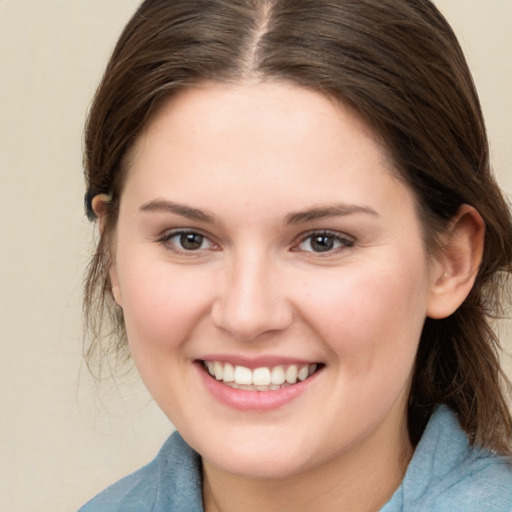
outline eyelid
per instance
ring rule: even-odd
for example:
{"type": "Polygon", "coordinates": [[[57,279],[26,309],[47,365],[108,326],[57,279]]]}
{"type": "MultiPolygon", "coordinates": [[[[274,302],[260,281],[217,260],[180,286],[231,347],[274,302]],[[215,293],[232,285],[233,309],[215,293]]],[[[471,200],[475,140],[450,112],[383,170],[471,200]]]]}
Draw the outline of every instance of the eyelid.
{"type": "Polygon", "coordinates": [[[172,229],[168,229],[161,233],[157,238],[157,242],[158,242],[174,252],[180,254],[184,254],[192,256],[208,250],[218,250],[219,244],[214,241],[211,236],[200,229],[196,228],[174,228],[172,229]],[[175,237],[188,234],[195,234],[199,235],[209,242],[210,246],[206,249],[189,250],[181,249],[170,243],[170,240],[175,237]]]}
{"type": "Polygon", "coordinates": [[[326,229],[314,229],[301,234],[296,240],[291,249],[294,252],[302,252],[319,256],[331,256],[338,253],[343,250],[350,249],[355,244],[355,238],[345,233],[326,229]],[[306,251],[302,251],[299,248],[300,244],[315,236],[326,236],[331,237],[340,243],[341,247],[323,252],[306,251]]]}
{"type": "MultiPolygon", "coordinates": [[[[312,229],[297,236],[290,249],[293,252],[300,252],[313,255],[316,257],[326,257],[334,255],[340,252],[351,248],[355,242],[355,238],[343,232],[326,229],[312,229]],[[309,239],[316,236],[325,236],[334,239],[340,246],[324,251],[310,251],[301,249],[300,245],[309,239]]],[[[156,241],[167,248],[169,250],[178,254],[184,254],[190,256],[197,256],[207,251],[216,251],[220,249],[220,244],[214,240],[212,236],[199,228],[190,228],[181,227],[164,230],[161,234],[157,236],[156,241]],[[169,243],[173,238],[187,234],[197,234],[204,238],[208,243],[210,247],[188,250],[180,247],[175,243],[169,243]]]]}

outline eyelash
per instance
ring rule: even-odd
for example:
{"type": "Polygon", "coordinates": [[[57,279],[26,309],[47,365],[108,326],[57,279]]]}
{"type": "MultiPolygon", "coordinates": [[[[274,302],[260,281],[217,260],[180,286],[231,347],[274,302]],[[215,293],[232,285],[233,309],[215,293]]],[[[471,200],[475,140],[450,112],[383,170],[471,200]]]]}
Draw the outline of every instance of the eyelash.
{"type": "Polygon", "coordinates": [[[301,251],[300,246],[309,240],[310,246],[315,238],[318,239],[322,238],[331,240],[333,244],[338,244],[338,247],[331,247],[324,251],[310,251],[302,250],[303,252],[310,253],[317,255],[324,255],[326,256],[339,253],[339,252],[354,246],[354,239],[346,235],[343,235],[337,232],[326,230],[322,230],[318,231],[312,231],[301,236],[299,241],[292,249],[292,251],[301,251]]]}
{"type": "Polygon", "coordinates": [[[182,243],[185,240],[181,237],[190,236],[194,236],[201,237],[201,246],[205,241],[209,242],[210,247],[208,248],[217,247],[217,245],[209,239],[209,237],[199,231],[190,229],[180,229],[178,230],[168,231],[161,236],[157,241],[168,248],[174,252],[179,253],[185,253],[192,254],[197,253],[201,250],[205,250],[200,247],[196,249],[187,249],[183,247],[178,248],[178,243],[182,243]],[[179,242],[177,243],[173,243],[172,240],[178,237],[180,238],[179,242]]]}
{"type": "MultiPolygon", "coordinates": [[[[345,235],[335,232],[327,230],[322,230],[318,231],[312,231],[301,236],[297,243],[294,244],[291,249],[292,252],[302,252],[320,255],[329,255],[336,254],[345,249],[353,247],[354,243],[353,239],[345,235]],[[301,249],[300,246],[309,240],[310,246],[315,238],[318,243],[320,239],[329,240],[328,245],[332,243],[331,247],[327,247],[325,251],[318,251],[301,249]]],[[[160,243],[176,253],[195,254],[202,250],[215,249],[219,246],[210,240],[208,236],[197,230],[187,229],[180,229],[167,232],[157,240],[160,243]],[[199,247],[197,248],[187,249],[183,247],[184,237],[193,236],[200,237],[201,246],[206,241],[210,246],[206,248],[199,247]],[[179,241],[173,243],[172,240],[179,237],[179,241]],[[178,248],[179,243],[182,247],[178,248]]]]}

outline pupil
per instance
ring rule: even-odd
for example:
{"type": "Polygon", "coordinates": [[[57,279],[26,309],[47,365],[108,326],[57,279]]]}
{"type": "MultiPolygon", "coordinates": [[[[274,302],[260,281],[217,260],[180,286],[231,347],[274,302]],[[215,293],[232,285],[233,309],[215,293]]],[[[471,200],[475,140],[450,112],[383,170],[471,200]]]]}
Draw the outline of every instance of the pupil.
{"type": "Polygon", "coordinates": [[[187,234],[182,234],[180,238],[180,242],[183,248],[187,250],[196,250],[200,248],[203,240],[203,236],[199,234],[191,233],[185,233],[187,234]]]}
{"type": "Polygon", "coordinates": [[[334,244],[333,238],[328,236],[320,235],[313,238],[311,242],[312,248],[317,252],[324,252],[328,251],[332,249],[334,244]]]}

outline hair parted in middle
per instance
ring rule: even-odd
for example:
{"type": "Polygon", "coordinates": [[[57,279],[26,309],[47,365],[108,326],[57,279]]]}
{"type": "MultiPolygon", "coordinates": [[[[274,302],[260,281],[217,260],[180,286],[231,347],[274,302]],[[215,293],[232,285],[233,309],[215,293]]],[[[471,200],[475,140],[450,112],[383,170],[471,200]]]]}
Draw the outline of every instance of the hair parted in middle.
{"type": "Polygon", "coordinates": [[[440,235],[463,203],[475,207],[487,224],[483,261],[472,292],[457,312],[443,320],[426,319],[417,359],[409,403],[409,429],[412,442],[416,443],[436,403],[450,404],[473,442],[509,454],[512,422],[501,385],[507,381],[499,365],[497,339],[488,318],[500,311],[500,300],[512,267],[512,223],[510,210],[490,170],[488,142],[478,97],[463,54],[452,29],[430,0],[145,0],[127,24],[115,48],[91,108],[85,134],[86,206],[89,219],[95,218],[90,201],[99,193],[113,193],[105,208],[102,233],[86,279],[84,310],[91,340],[85,349],[91,361],[94,354],[127,353],[122,311],[112,299],[109,279],[110,239],[116,225],[123,185],[130,162],[130,150],[164,101],[184,90],[209,81],[232,83],[273,81],[288,81],[319,92],[352,108],[380,139],[394,165],[397,174],[413,191],[422,223],[426,250],[433,257],[440,251],[440,235]]]}

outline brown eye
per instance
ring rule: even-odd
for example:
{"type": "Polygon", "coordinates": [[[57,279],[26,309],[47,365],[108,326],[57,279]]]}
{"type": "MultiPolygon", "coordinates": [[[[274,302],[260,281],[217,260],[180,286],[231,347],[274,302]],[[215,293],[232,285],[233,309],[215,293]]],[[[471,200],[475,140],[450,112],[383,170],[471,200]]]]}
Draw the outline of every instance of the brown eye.
{"type": "Polygon", "coordinates": [[[168,248],[175,252],[195,252],[212,249],[216,249],[217,246],[206,236],[199,232],[184,230],[175,230],[165,234],[158,241],[168,248]]]}
{"type": "Polygon", "coordinates": [[[179,237],[179,241],[181,248],[188,251],[192,251],[196,250],[201,249],[205,238],[203,235],[196,233],[182,233],[179,237]]]}
{"type": "Polygon", "coordinates": [[[324,253],[335,252],[341,249],[353,246],[353,240],[340,234],[328,232],[316,232],[318,233],[313,233],[303,239],[297,247],[298,250],[313,253],[324,253]]]}
{"type": "Polygon", "coordinates": [[[332,237],[324,235],[320,235],[311,238],[310,243],[311,249],[316,252],[326,252],[332,250],[336,241],[332,237]]]}

